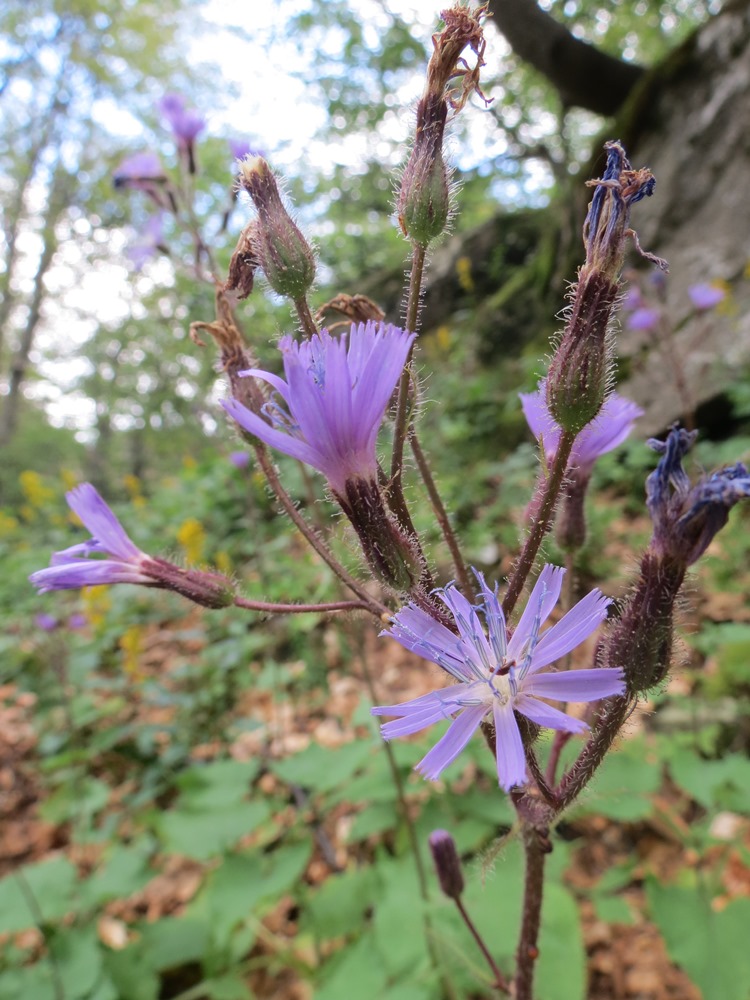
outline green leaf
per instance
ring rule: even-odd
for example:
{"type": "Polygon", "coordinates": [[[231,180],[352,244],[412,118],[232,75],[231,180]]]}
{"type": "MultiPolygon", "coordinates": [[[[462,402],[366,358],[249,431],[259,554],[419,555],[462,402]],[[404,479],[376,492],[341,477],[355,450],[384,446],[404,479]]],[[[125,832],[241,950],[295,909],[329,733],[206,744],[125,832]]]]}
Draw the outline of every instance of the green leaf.
{"type": "Polygon", "coordinates": [[[663,934],[670,956],[675,963],[679,964],[702,991],[703,1000],[746,1000],[750,992],[750,950],[748,946],[748,928],[750,924],[750,899],[741,899],[733,902],[720,912],[714,912],[701,890],[676,886],[665,886],[651,879],[647,884],[647,896],[652,917],[663,934]]]}
{"type": "Polygon", "coordinates": [[[72,927],[57,931],[50,939],[50,951],[55,963],[66,1000],[76,1000],[87,996],[93,991],[102,973],[102,952],[98,941],[95,927],[72,927]]]}
{"type": "Polygon", "coordinates": [[[195,811],[207,811],[233,805],[247,795],[251,783],[258,773],[260,766],[259,761],[245,762],[226,760],[213,762],[201,767],[192,767],[184,771],[177,780],[177,785],[180,790],[180,805],[195,811]]]}
{"type": "Polygon", "coordinates": [[[622,822],[633,822],[648,816],[652,813],[651,795],[657,791],[661,782],[661,772],[657,761],[649,759],[650,752],[644,741],[640,739],[627,742],[615,751],[609,754],[590,785],[590,790],[575,807],[575,812],[597,813],[622,822]]]}
{"type": "Polygon", "coordinates": [[[594,895],[594,903],[598,919],[606,923],[616,923],[632,925],[635,922],[633,914],[625,899],[619,896],[594,895]]]}
{"type": "Polygon", "coordinates": [[[224,975],[206,980],[203,984],[206,996],[214,1000],[252,1000],[252,993],[242,978],[238,973],[228,972],[224,975]]]}
{"type": "Polygon", "coordinates": [[[735,753],[721,760],[706,760],[689,751],[682,751],[671,758],[669,766],[672,777],[692,798],[708,809],[727,809],[748,814],[750,807],[747,797],[747,789],[750,785],[750,759],[735,753]]]}
{"type": "Polygon", "coordinates": [[[357,842],[373,835],[382,833],[388,830],[393,830],[398,826],[400,819],[395,802],[371,804],[357,814],[346,838],[349,843],[357,842]]]}
{"type": "Polygon", "coordinates": [[[13,932],[36,926],[38,914],[29,906],[30,896],[33,900],[32,905],[41,912],[43,923],[52,923],[66,915],[73,907],[76,878],[76,869],[66,858],[55,858],[21,868],[18,875],[9,875],[0,882],[0,932],[13,932]]]}
{"type": "Polygon", "coordinates": [[[311,892],[304,908],[301,924],[303,928],[311,928],[319,939],[333,938],[357,931],[364,920],[367,910],[374,904],[378,880],[375,868],[369,866],[360,868],[353,868],[343,873],[331,876],[315,891],[311,892]]]}
{"type": "Polygon", "coordinates": [[[188,809],[178,808],[158,816],[155,822],[160,837],[166,851],[201,860],[206,860],[225,851],[237,842],[239,838],[255,830],[270,818],[270,809],[264,801],[240,802],[210,811],[192,811],[188,809]]]}
{"type": "Polygon", "coordinates": [[[58,825],[71,819],[86,818],[91,819],[108,804],[111,789],[104,781],[90,777],[70,779],[60,786],[40,808],[40,814],[47,822],[58,825]]]}
{"type": "Polygon", "coordinates": [[[81,898],[83,908],[93,908],[114,899],[127,896],[140,890],[150,879],[154,873],[148,867],[148,860],[151,853],[150,845],[143,842],[131,846],[114,848],[101,866],[81,885],[81,898]]]}
{"type": "Polygon", "coordinates": [[[315,994],[316,1000],[352,1000],[353,984],[356,984],[357,1000],[380,1000],[387,995],[387,978],[381,955],[366,936],[354,945],[345,949],[326,964],[323,968],[323,985],[316,989],[315,994]]]}
{"type": "Polygon", "coordinates": [[[105,967],[117,989],[117,1000],[158,1000],[160,989],[160,979],[156,971],[149,961],[143,942],[139,941],[120,951],[106,951],[104,959],[105,967]]]}
{"type": "Polygon", "coordinates": [[[146,961],[149,968],[159,971],[177,968],[188,963],[201,961],[208,945],[210,928],[206,923],[183,917],[178,918],[168,917],[152,923],[141,924],[139,928],[146,961]]]}
{"type": "Polygon", "coordinates": [[[374,752],[372,741],[355,741],[333,750],[313,744],[300,753],[272,765],[272,770],[284,781],[292,785],[297,785],[315,792],[327,792],[344,785],[362,768],[374,752]]]}

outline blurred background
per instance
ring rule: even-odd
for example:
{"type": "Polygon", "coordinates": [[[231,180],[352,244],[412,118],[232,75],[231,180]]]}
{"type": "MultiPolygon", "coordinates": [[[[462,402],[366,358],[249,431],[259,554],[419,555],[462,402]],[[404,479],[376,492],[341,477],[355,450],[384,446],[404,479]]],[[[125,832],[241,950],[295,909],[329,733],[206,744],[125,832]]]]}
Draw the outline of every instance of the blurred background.
{"type": "MultiPolygon", "coordinates": [[[[286,524],[221,408],[214,351],[190,340],[189,325],[214,316],[214,291],[195,234],[210,248],[220,278],[251,211],[234,189],[234,156],[252,149],[268,158],[320,255],[314,308],[340,293],[369,295],[397,323],[407,249],[393,219],[393,191],[407,151],[439,9],[423,0],[276,0],[254,8],[227,0],[7,0],[0,14],[0,557],[0,714],[0,1000],[110,1000],[384,997],[413,1000],[451,994],[431,966],[406,830],[369,708],[368,663],[378,692],[418,693],[426,667],[359,622],[312,615],[263,621],[235,610],[204,613],[172,595],[119,587],[37,596],[26,577],[81,536],[63,494],[81,480],[95,483],[142,550],[235,575],[249,597],[280,601],[321,601],[339,596],[335,579],[286,524]],[[177,93],[199,122],[193,176],[159,102],[177,93]],[[144,153],[156,157],[179,201],[176,213],[122,170],[144,153]]],[[[426,383],[422,433],[469,561],[500,581],[511,565],[538,460],[516,396],[535,387],[583,252],[581,228],[605,139],[620,138],[635,165],[652,167],[658,188],[632,215],[642,246],[671,264],[666,276],[634,253],[628,261],[618,343],[618,388],[646,411],[630,441],[598,464],[577,579],[623,596],[650,531],[642,489],[655,458],[643,442],[678,420],[701,431],[693,472],[744,459],[750,454],[750,52],[750,4],[493,0],[482,84],[488,107],[475,96],[451,128],[450,148],[459,187],[452,233],[434,250],[424,305],[420,361],[426,383]]],[[[557,831],[539,974],[539,1000],[626,998],[748,1000],[750,960],[743,942],[750,915],[748,514],[738,509],[692,579],[683,612],[676,678],[634,716],[628,739],[557,831]]],[[[433,788],[410,773],[425,741],[395,747],[397,770],[422,842],[435,826],[449,827],[469,860],[471,902],[502,962],[512,956],[520,888],[515,844],[502,842],[512,818],[481,742],[433,788]]],[[[439,902],[432,874],[433,936],[449,959],[453,997],[490,995],[465,930],[439,902]]],[[[296,327],[287,306],[260,284],[237,312],[263,368],[274,364],[276,338],[296,327]]],[[[302,510],[332,530],[332,545],[354,573],[360,570],[353,547],[319,485],[284,458],[279,464],[302,510]]],[[[451,567],[425,498],[414,488],[415,519],[445,580],[451,567]]],[[[565,561],[551,540],[546,558],[565,561]]]]}

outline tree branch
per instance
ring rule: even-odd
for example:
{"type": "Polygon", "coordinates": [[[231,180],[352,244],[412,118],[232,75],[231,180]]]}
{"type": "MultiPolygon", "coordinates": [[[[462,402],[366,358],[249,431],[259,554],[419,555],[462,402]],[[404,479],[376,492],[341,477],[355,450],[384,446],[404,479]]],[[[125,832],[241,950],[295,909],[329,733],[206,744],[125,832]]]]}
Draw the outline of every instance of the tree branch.
{"type": "Polygon", "coordinates": [[[539,8],[534,0],[489,0],[489,7],[495,23],[510,45],[516,55],[542,73],[557,90],[564,107],[580,107],[602,115],[612,115],[617,112],[645,70],[641,66],[618,59],[577,38],[551,16],[539,8]]]}

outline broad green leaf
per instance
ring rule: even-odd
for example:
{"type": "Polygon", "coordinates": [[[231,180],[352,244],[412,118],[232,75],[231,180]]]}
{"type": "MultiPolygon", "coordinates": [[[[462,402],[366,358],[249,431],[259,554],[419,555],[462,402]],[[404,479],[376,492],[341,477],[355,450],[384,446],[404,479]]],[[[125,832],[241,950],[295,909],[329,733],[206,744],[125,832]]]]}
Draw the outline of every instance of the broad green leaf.
{"type": "Polygon", "coordinates": [[[745,756],[733,754],[721,760],[707,760],[686,749],[672,757],[669,766],[672,777],[688,794],[707,809],[723,808],[745,813],[750,810],[747,794],[747,790],[750,785],[750,760],[745,756]]]}
{"type": "Polygon", "coordinates": [[[192,767],[183,772],[178,778],[177,785],[180,790],[180,805],[185,806],[194,811],[209,811],[227,806],[231,806],[244,799],[259,769],[259,761],[243,762],[231,760],[213,762],[202,767],[192,767]]]}
{"type": "Polygon", "coordinates": [[[151,852],[149,845],[143,843],[126,847],[116,846],[102,864],[81,886],[81,899],[83,907],[93,907],[120,897],[126,897],[140,890],[155,873],[148,868],[148,859],[151,852]]]}
{"type": "Polygon", "coordinates": [[[310,927],[319,939],[333,938],[357,931],[364,919],[367,911],[376,901],[377,874],[374,866],[366,866],[330,876],[317,890],[310,892],[303,910],[302,927],[310,927]]]}
{"type": "Polygon", "coordinates": [[[161,814],[156,821],[156,827],[166,851],[201,860],[206,860],[229,849],[241,837],[255,830],[270,818],[270,809],[264,801],[248,802],[239,801],[234,804],[209,811],[202,810],[194,812],[188,809],[178,808],[161,814]]]}
{"type": "Polygon", "coordinates": [[[352,1000],[354,991],[358,1000],[381,1000],[388,996],[386,969],[381,954],[368,935],[352,946],[344,949],[322,968],[322,983],[315,991],[315,1000],[352,1000]]]}
{"type": "Polygon", "coordinates": [[[207,948],[211,928],[206,923],[183,917],[168,917],[152,923],[140,924],[139,931],[148,967],[160,971],[176,968],[191,962],[200,962],[207,948]]]}
{"type": "Polygon", "coordinates": [[[314,792],[327,792],[344,785],[358,772],[362,769],[374,751],[372,742],[369,740],[352,742],[334,750],[329,749],[313,744],[300,753],[271,765],[275,774],[290,785],[297,785],[314,792]]]}
{"type": "Polygon", "coordinates": [[[32,905],[39,911],[45,923],[52,923],[64,916],[73,908],[76,880],[76,869],[67,859],[58,857],[21,868],[17,876],[12,874],[0,881],[0,932],[14,932],[37,925],[38,914],[28,904],[33,899],[32,905]]]}
{"type": "Polygon", "coordinates": [[[627,742],[608,755],[582,798],[574,808],[575,812],[598,813],[622,822],[632,822],[650,815],[652,808],[650,796],[658,790],[661,782],[661,771],[658,761],[651,758],[651,753],[642,739],[627,742]]]}
{"type": "Polygon", "coordinates": [[[102,950],[98,941],[95,926],[83,927],[76,926],[57,931],[51,938],[50,947],[51,954],[54,958],[64,995],[67,1000],[78,1000],[89,995],[94,989],[101,976],[102,968],[102,950]]]}
{"type": "Polygon", "coordinates": [[[682,967],[701,990],[704,1000],[746,1000],[750,994],[750,950],[748,946],[748,929],[750,925],[750,899],[737,899],[718,913],[713,910],[709,901],[699,889],[663,885],[651,879],[647,884],[647,896],[652,917],[663,934],[671,959],[682,967]]]}
{"type": "Polygon", "coordinates": [[[118,1000],[158,1000],[160,988],[160,979],[146,952],[143,942],[139,941],[120,951],[106,951],[104,959],[105,967],[118,992],[118,1000]]]}

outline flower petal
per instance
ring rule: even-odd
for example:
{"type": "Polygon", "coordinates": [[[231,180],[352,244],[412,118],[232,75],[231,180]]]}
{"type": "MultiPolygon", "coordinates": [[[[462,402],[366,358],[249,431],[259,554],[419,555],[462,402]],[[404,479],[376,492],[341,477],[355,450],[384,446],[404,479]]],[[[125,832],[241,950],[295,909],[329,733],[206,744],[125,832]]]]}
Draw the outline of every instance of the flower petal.
{"type": "Polygon", "coordinates": [[[417,765],[414,769],[430,780],[437,780],[441,772],[455,760],[466,746],[487,712],[487,705],[479,705],[464,709],[461,713],[452,723],[447,731],[439,741],[417,765]]]}
{"type": "Polygon", "coordinates": [[[622,670],[617,669],[591,668],[554,673],[539,673],[530,675],[523,687],[523,693],[561,701],[588,702],[624,693],[625,689],[622,670]]]}
{"type": "Polygon", "coordinates": [[[586,723],[546,704],[529,695],[521,694],[514,699],[514,706],[516,710],[542,727],[576,733],[584,731],[589,728],[586,723]]]}
{"type": "MultiPolygon", "coordinates": [[[[522,658],[526,644],[531,634],[537,614],[541,610],[540,616],[542,624],[548,618],[557,602],[560,594],[565,569],[547,563],[540,574],[530,595],[522,615],[508,644],[507,656],[518,663],[522,658]]],[[[540,647],[548,633],[545,633],[538,642],[540,647]]]]}
{"type": "Polygon", "coordinates": [[[535,649],[530,669],[531,674],[561,658],[581,643],[605,620],[608,607],[612,604],[611,600],[595,589],[588,594],[564,615],[562,619],[542,635],[535,649]]]}
{"type": "Polygon", "coordinates": [[[495,730],[497,773],[500,786],[506,791],[526,783],[526,761],[519,729],[513,713],[513,703],[509,701],[503,706],[496,702],[493,707],[495,730]]]}
{"type": "Polygon", "coordinates": [[[83,483],[65,495],[69,506],[78,516],[90,533],[101,545],[104,550],[124,562],[138,561],[145,556],[133,543],[112,511],[94,487],[88,483],[83,483]]]}

